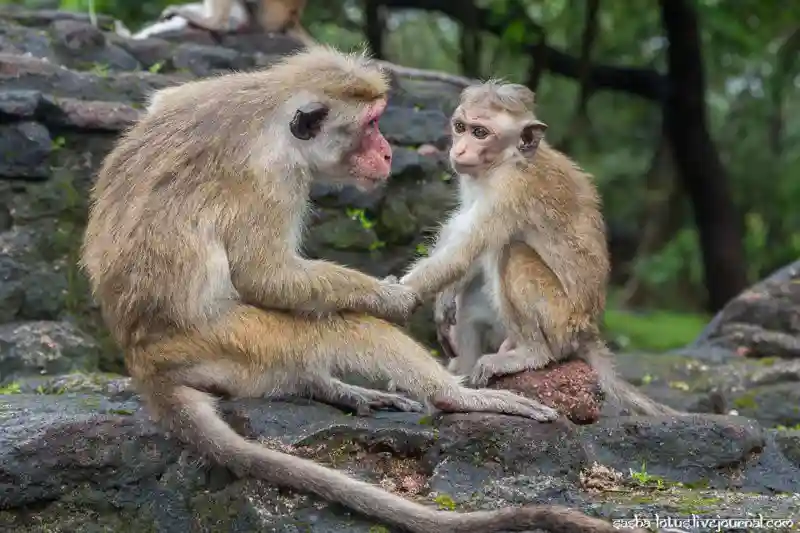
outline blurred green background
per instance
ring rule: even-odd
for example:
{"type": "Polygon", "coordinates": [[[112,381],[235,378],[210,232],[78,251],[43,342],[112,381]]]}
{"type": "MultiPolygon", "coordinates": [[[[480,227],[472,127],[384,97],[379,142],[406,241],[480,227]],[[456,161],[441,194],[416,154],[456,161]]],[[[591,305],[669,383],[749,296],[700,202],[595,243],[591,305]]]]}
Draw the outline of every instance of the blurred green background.
{"type": "MultiPolygon", "coordinates": [[[[479,77],[501,76],[535,89],[540,117],[549,124],[548,139],[596,176],[604,199],[604,212],[611,230],[615,272],[606,319],[608,333],[627,348],[666,349],[691,341],[713,312],[746,286],[800,256],[800,100],[797,89],[800,82],[800,3],[750,0],[644,0],[635,2],[588,0],[311,0],[302,21],[315,38],[347,50],[367,44],[376,55],[400,64],[479,77]]],[[[93,9],[120,19],[133,31],[156,17],[170,0],[94,0],[93,9]]],[[[88,12],[88,0],[0,2],[88,12]]]]}

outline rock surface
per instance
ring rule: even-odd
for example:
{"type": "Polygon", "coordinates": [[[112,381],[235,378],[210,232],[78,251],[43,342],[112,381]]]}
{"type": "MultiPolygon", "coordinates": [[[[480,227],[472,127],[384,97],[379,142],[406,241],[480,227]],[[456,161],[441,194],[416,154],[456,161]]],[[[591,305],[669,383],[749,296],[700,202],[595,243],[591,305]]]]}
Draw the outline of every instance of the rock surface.
{"type": "MultiPolygon", "coordinates": [[[[83,14],[30,10],[0,7],[0,189],[0,530],[27,533],[54,531],[171,532],[175,531],[378,532],[390,531],[345,510],[210,466],[163,435],[149,420],[125,378],[110,373],[122,371],[120,354],[107,337],[76,261],[85,220],[87,192],[93,176],[121,130],[134,121],[151,91],[200,76],[267,66],[299,45],[286,37],[226,36],[218,44],[202,31],[132,42],[108,32],[114,21],[102,16],[96,29],[83,14]]],[[[559,409],[566,417],[550,425],[485,413],[437,416],[384,412],[360,418],[316,402],[243,401],[223,404],[225,415],[242,432],[271,446],[325,463],[432,506],[462,510],[537,502],[566,504],[603,517],[704,515],[786,517],[800,515],[800,391],[800,360],[796,359],[798,287],[795,270],[781,279],[755,287],[730,304],[697,344],[671,354],[620,354],[618,367],[622,375],[658,400],[699,414],[679,419],[622,416],[598,398],[594,373],[580,362],[502,379],[492,385],[519,390],[559,409]],[[705,414],[733,412],[741,417],[705,414]]],[[[312,194],[316,209],[305,247],[308,255],[339,261],[378,276],[399,272],[416,254],[424,253],[426,237],[454,202],[454,190],[445,166],[446,125],[459,91],[452,85],[401,78],[381,126],[394,148],[394,177],[388,188],[368,194],[316,185],[312,194]]],[[[429,305],[412,318],[411,334],[435,348],[429,305]]]]}
{"type": "MultiPolygon", "coordinates": [[[[796,517],[800,509],[800,472],[797,435],[764,429],[755,421],[738,417],[699,415],[687,419],[620,417],[578,427],[565,420],[539,425],[520,418],[477,414],[460,414],[431,417],[408,413],[377,412],[369,417],[354,417],[327,405],[304,401],[268,402],[254,400],[223,404],[224,415],[247,435],[270,447],[315,460],[428,505],[457,510],[485,509],[534,502],[562,503],[604,517],[705,515],[742,516],[744,512],[772,517],[796,517]]],[[[81,530],[90,523],[99,531],[252,531],[375,532],[376,523],[310,496],[286,492],[254,479],[238,479],[224,468],[209,465],[166,437],[151,423],[124,379],[87,379],[60,377],[61,390],[40,382],[36,393],[25,389],[0,399],[0,530],[24,533],[81,530]]]]}
{"type": "Polygon", "coordinates": [[[758,358],[800,358],[800,260],[778,270],[764,280],[751,287],[729,302],[711,322],[695,341],[695,345],[711,345],[723,347],[745,357],[758,358]]]}
{"type": "Polygon", "coordinates": [[[500,388],[513,390],[531,398],[541,400],[544,404],[553,408],[576,424],[591,424],[599,419],[603,403],[602,394],[597,381],[597,375],[589,365],[581,361],[570,361],[565,363],[538,371],[524,372],[492,379],[489,384],[489,388],[500,388]]]}

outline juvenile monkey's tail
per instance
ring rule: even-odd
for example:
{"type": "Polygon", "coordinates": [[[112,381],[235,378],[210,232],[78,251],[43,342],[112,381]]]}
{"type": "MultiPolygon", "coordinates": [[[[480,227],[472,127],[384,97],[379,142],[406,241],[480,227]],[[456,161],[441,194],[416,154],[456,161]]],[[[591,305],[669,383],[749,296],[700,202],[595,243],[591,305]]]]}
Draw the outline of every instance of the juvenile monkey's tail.
{"type": "Polygon", "coordinates": [[[188,386],[168,385],[148,394],[151,405],[166,424],[185,441],[216,462],[230,468],[238,475],[258,478],[280,486],[315,494],[330,502],[340,503],[360,513],[413,533],[490,533],[503,530],[518,531],[539,528],[550,531],[584,533],[610,533],[617,531],[607,522],[564,507],[545,505],[465,513],[439,511],[411,501],[306,459],[273,450],[246,439],[234,431],[218,414],[213,396],[188,386]]]}
{"type": "Polygon", "coordinates": [[[583,349],[579,352],[579,356],[587,362],[594,370],[598,377],[600,387],[607,396],[609,400],[630,409],[636,413],[649,416],[672,415],[679,415],[684,413],[657,402],[648,397],[634,386],[617,375],[614,362],[614,355],[604,342],[598,339],[587,343],[583,349]]]}

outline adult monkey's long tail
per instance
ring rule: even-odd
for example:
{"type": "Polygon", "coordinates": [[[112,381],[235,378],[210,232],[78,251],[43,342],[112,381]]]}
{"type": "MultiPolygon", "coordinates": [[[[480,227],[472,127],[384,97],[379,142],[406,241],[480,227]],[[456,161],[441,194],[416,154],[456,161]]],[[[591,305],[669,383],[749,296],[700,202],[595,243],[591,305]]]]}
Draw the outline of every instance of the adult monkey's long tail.
{"type": "Polygon", "coordinates": [[[216,462],[230,468],[239,475],[259,478],[279,486],[316,494],[327,501],[340,503],[362,514],[413,533],[490,533],[498,531],[520,531],[538,528],[550,531],[568,533],[611,533],[616,531],[610,523],[564,507],[547,505],[540,505],[463,513],[435,510],[378,488],[311,461],[267,448],[257,443],[249,441],[234,431],[218,414],[213,396],[183,385],[165,385],[157,390],[146,391],[149,404],[179,437],[216,462]]]}

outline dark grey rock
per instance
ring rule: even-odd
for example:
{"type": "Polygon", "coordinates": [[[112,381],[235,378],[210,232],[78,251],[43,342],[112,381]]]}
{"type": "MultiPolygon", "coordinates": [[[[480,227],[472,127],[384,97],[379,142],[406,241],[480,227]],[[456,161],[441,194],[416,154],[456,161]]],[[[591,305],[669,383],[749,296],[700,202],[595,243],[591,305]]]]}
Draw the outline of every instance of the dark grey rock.
{"type": "Polygon", "coordinates": [[[732,394],[732,406],[740,415],[752,418],[756,418],[767,427],[773,427],[778,425],[791,426],[800,424],[800,384],[797,380],[783,383],[751,386],[744,392],[737,394],[732,394]]]}
{"type": "Polygon", "coordinates": [[[57,320],[62,318],[67,306],[67,299],[70,288],[69,274],[68,267],[63,265],[59,267],[52,264],[39,264],[38,268],[32,269],[21,282],[23,289],[23,299],[16,315],[16,319],[33,321],[50,320],[57,320]]]}
{"type": "Polygon", "coordinates": [[[10,322],[16,319],[23,305],[25,297],[24,285],[22,279],[27,272],[26,268],[14,259],[6,256],[0,256],[0,323],[10,322]]]}
{"type": "MultiPolygon", "coordinates": [[[[657,419],[622,419],[618,424],[601,426],[606,434],[602,438],[588,426],[578,428],[569,423],[539,424],[519,418],[484,414],[451,415],[429,419],[418,414],[378,412],[368,417],[351,417],[330,406],[298,399],[294,401],[260,401],[221,402],[222,415],[245,436],[260,439],[267,446],[306,457],[373,483],[385,485],[423,502],[452,501],[460,511],[536,502],[566,504],[603,517],[663,514],[682,516],[673,502],[705,500],[709,516],[741,513],[741,508],[774,516],[789,516],[798,506],[789,496],[769,495],[775,469],[796,469],[778,451],[778,446],[748,420],[694,417],[682,425],[657,419]],[[646,464],[649,472],[702,474],[737,462],[747,450],[755,447],[756,458],[744,477],[754,480],[760,462],[771,470],[753,487],[761,496],[704,490],[671,489],[660,495],[633,488],[627,474],[613,493],[595,494],[580,489],[580,472],[604,455],[622,472],[639,471],[641,454],[654,459],[646,464]],[[696,430],[707,443],[688,443],[683,428],[696,430]],[[687,455],[669,459],[667,447],[687,455]],[[773,447],[778,466],[766,461],[773,447]]],[[[182,527],[214,531],[251,531],[374,532],[375,522],[313,496],[292,493],[249,478],[238,479],[227,470],[207,463],[168,437],[152,423],[124,382],[112,377],[105,386],[97,377],[93,382],[74,380],[61,389],[39,386],[37,394],[23,393],[0,396],[0,526],[27,533],[45,525],[53,529],[96,527],[120,531],[172,531],[182,527]]]]}
{"type": "Polygon", "coordinates": [[[18,179],[41,180],[49,178],[50,174],[48,159],[52,149],[52,140],[46,127],[36,122],[21,122],[12,124],[0,125],[0,177],[18,179]]]}
{"type": "Polygon", "coordinates": [[[97,343],[68,322],[32,321],[0,325],[0,384],[7,384],[18,378],[28,376],[61,374],[74,371],[91,371],[96,370],[100,355],[97,343]]]}
{"type": "Polygon", "coordinates": [[[786,358],[800,358],[800,260],[780,269],[731,300],[712,320],[694,342],[694,346],[710,345],[722,347],[748,357],[757,358],[775,357],[786,358]]]}
{"type": "Polygon", "coordinates": [[[12,90],[0,92],[0,117],[4,122],[10,119],[17,120],[23,118],[34,118],[39,110],[42,100],[41,92],[28,90],[12,90]]]}
{"type": "Polygon", "coordinates": [[[692,484],[704,484],[718,488],[731,488],[762,493],[776,491],[797,493],[800,489],[800,479],[796,470],[782,455],[771,437],[767,436],[757,422],[740,417],[699,415],[686,417],[624,417],[602,420],[595,424],[580,427],[581,436],[594,452],[593,457],[600,463],[622,470],[643,468],[647,472],[671,481],[692,484]]]}
{"type": "Polygon", "coordinates": [[[800,429],[797,429],[789,431],[772,431],[776,443],[779,447],[786,458],[797,467],[800,468],[800,429]]]}
{"type": "Polygon", "coordinates": [[[171,62],[176,69],[186,69],[196,76],[203,77],[208,76],[218,70],[245,70],[251,68],[254,64],[252,59],[235,50],[216,46],[211,46],[189,43],[178,45],[171,62]]]}
{"type": "Polygon", "coordinates": [[[415,147],[427,143],[442,147],[446,146],[449,141],[449,119],[442,111],[411,108],[402,108],[390,104],[381,118],[380,123],[381,130],[389,141],[395,144],[415,147]]]}
{"type": "Polygon", "coordinates": [[[128,39],[117,37],[113,41],[135,58],[145,69],[166,72],[173,70],[172,56],[175,45],[166,40],[158,38],[151,38],[138,40],[128,39]]]}
{"type": "Polygon", "coordinates": [[[60,65],[33,57],[5,53],[0,55],[0,85],[5,90],[34,90],[58,97],[69,97],[90,100],[143,103],[152,91],[189,79],[187,75],[179,74],[164,75],[145,72],[108,73],[101,72],[89,73],[70,70],[60,65]]]}
{"type": "Polygon", "coordinates": [[[56,56],[51,46],[50,37],[47,31],[40,29],[24,27],[12,22],[0,19],[0,53],[6,53],[23,55],[24,54],[40,59],[55,60],[56,56]]]}

